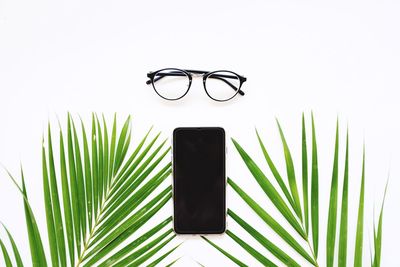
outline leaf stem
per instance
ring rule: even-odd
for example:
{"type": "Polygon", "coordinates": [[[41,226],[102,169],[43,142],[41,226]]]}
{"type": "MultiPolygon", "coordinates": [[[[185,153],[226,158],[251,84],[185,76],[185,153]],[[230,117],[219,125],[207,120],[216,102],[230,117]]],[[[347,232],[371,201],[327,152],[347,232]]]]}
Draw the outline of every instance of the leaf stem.
{"type": "Polygon", "coordinates": [[[89,235],[85,241],[84,243],[84,247],[79,256],[76,266],[77,267],[81,266],[82,263],[86,253],[88,249],[91,245],[90,241],[92,239],[97,227],[98,227],[99,221],[102,214],[103,213],[104,205],[107,201],[109,196],[109,194],[113,186],[114,185],[110,185],[106,190],[105,194],[100,206],[100,210],[96,217],[95,221],[92,227],[89,235]]]}

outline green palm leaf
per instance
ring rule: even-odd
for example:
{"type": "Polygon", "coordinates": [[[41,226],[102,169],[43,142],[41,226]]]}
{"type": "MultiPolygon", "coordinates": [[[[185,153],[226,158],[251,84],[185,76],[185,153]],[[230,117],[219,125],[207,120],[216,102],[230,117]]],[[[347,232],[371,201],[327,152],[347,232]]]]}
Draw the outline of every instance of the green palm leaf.
{"type": "Polygon", "coordinates": [[[284,181],[276,167],[271,158],[259,134],[257,130],[256,129],[256,133],[259,143],[259,144],[266,160],[271,171],[279,185],[286,198],[294,210],[296,210],[296,207],[293,199],[284,181]]]}
{"type": "MultiPolygon", "coordinates": [[[[133,241],[131,242],[122,249],[108,257],[105,261],[100,264],[99,267],[104,267],[109,266],[119,261],[125,256],[129,254],[131,252],[136,248],[153,236],[161,231],[164,227],[172,222],[172,217],[169,217],[139,237],[133,241]]],[[[169,231],[172,232],[172,230],[169,231]]]]}
{"type": "Polygon", "coordinates": [[[28,196],[25,184],[24,174],[21,168],[22,186],[22,191],[24,201],[25,217],[28,233],[31,252],[32,262],[32,266],[47,266],[47,262],[44,251],[43,244],[38,228],[35,217],[28,200],[28,196]]]}
{"type": "MultiPolygon", "coordinates": [[[[57,181],[53,152],[52,143],[52,139],[50,125],[48,125],[48,164],[50,185],[51,197],[52,208],[54,212],[53,216],[54,220],[55,227],[55,235],[57,243],[58,252],[59,258],[59,262],[62,267],[66,266],[66,253],[63,222],[61,211],[57,181]]],[[[47,165],[43,159],[42,161],[44,162],[43,165],[47,165]]],[[[45,154],[45,150],[41,153],[45,154]]]]}
{"type": "Polygon", "coordinates": [[[228,183],[248,205],[248,206],[252,208],[255,213],[280,236],[283,240],[308,261],[313,264],[315,264],[315,262],[304,249],[302,245],[298,243],[294,237],[278,222],[265,210],[254,200],[237,185],[232,179],[228,178],[228,183]]]}
{"type": "Polygon", "coordinates": [[[312,230],[313,250],[316,258],[318,254],[319,236],[319,189],[318,166],[318,161],[317,146],[315,129],[314,118],[312,114],[312,161],[311,184],[311,214],[312,230]]]}
{"type": "Polygon", "coordinates": [[[58,266],[58,252],[55,226],[52,206],[52,202],[51,198],[48,177],[48,173],[46,161],[46,156],[44,146],[42,149],[42,162],[43,180],[44,202],[46,214],[47,228],[49,243],[53,244],[50,248],[51,261],[53,266],[58,266]]]}
{"type": "MultiPolygon", "coordinates": [[[[117,134],[117,123],[115,115],[110,136],[104,116],[101,121],[96,114],[92,114],[90,142],[88,139],[83,121],[81,120],[81,130],[77,129],[72,116],[68,113],[65,140],[61,126],[59,136],[60,170],[56,170],[54,161],[53,142],[49,123],[47,146],[43,145],[42,152],[43,192],[46,217],[48,242],[52,266],[90,266],[94,264],[107,264],[108,259],[117,264],[130,265],[139,265],[155,257],[154,265],[173,252],[176,248],[168,250],[168,254],[157,255],[173,238],[171,228],[163,238],[153,236],[163,227],[171,223],[171,218],[165,220],[145,236],[127,245],[121,245],[152,219],[172,199],[172,186],[160,187],[171,173],[171,162],[163,163],[171,148],[165,148],[165,141],[158,144],[159,133],[146,145],[150,130],[130,154],[131,146],[131,124],[130,117],[127,118],[119,134],[117,134]],[[136,247],[146,240],[150,240],[144,249],[137,250],[136,247]],[[132,248],[136,251],[133,257],[132,248]],[[61,191],[57,191],[60,183],[61,191]]],[[[14,178],[10,175],[23,195],[27,227],[33,266],[47,266],[47,261],[34,215],[29,204],[24,179],[22,174],[22,188],[15,182],[14,178]]]]}
{"type": "Polygon", "coordinates": [[[0,238],[0,246],[2,250],[4,262],[5,262],[5,266],[7,267],[11,267],[13,266],[11,260],[11,259],[7,250],[2,240],[0,238]]]}
{"type": "Polygon", "coordinates": [[[271,261],[256,250],[250,246],[236,235],[230,231],[228,230],[227,229],[226,234],[229,236],[237,243],[243,248],[256,259],[262,264],[265,266],[273,266],[271,267],[278,266],[271,261]]]}
{"type": "Polygon", "coordinates": [[[178,258],[174,260],[165,266],[165,267],[169,267],[175,264],[180,258],[178,258]]]}
{"type": "Polygon", "coordinates": [[[161,250],[162,248],[174,238],[175,238],[176,234],[174,234],[166,240],[161,243],[159,242],[163,240],[164,239],[157,239],[153,241],[153,244],[149,245],[144,247],[145,251],[149,251],[134,261],[132,261],[129,265],[125,265],[125,263],[115,265],[118,266],[122,267],[127,266],[139,266],[145,262],[151,257],[161,250]],[[156,243],[160,243],[158,246],[154,247],[156,243]],[[150,251],[147,250],[151,249],[150,251]]]}
{"type": "MultiPolygon", "coordinates": [[[[287,246],[278,246],[264,234],[256,229],[230,209],[228,209],[228,215],[254,240],[270,252],[285,266],[301,266],[298,262],[289,256],[288,249],[296,251],[304,260],[315,266],[319,266],[317,259],[319,248],[320,225],[319,210],[319,178],[318,151],[314,117],[311,115],[311,174],[309,179],[308,168],[309,164],[305,118],[303,113],[302,120],[301,141],[301,157],[304,213],[299,214],[296,210],[298,206],[297,197],[297,182],[295,174],[294,163],[282,129],[278,122],[278,128],[282,142],[290,190],[285,191],[286,186],[283,180],[268,153],[259,135],[256,131],[260,146],[269,167],[278,183],[276,187],[271,183],[245,150],[232,138],[233,143],[250,172],[265,193],[281,214],[294,227],[287,229],[282,226],[279,219],[270,215],[270,211],[263,205],[255,201],[247,192],[229,177],[227,181],[230,186],[240,197],[281,239],[285,241],[287,246]],[[285,204],[286,199],[295,212],[294,215],[285,204]],[[295,237],[298,233],[304,239],[299,242],[295,237]],[[301,222],[301,230],[296,229],[297,222],[301,222]],[[282,190],[285,200],[278,193],[278,189],[282,190]],[[309,234],[309,223],[312,229],[309,234]],[[303,248],[309,247],[308,251],[303,248]]],[[[346,138],[346,152],[344,162],[344,169],[343,184],[341,196],[340,224],[337,228],[339,185],[339,153],[340,149],[339,136],[339,121],[336,121],[336,129],[330,195],[328,201],[328,221],[326,231],[326,266],[334,266],[336,260],[338,266],[346,266],[347,260],[348,226],[349,162],[349,136],[347,131],[346,138]],[[336,236],[339,236],[338,251],[335,254],[336,242],[336,236]]],[[[364,230],[365,158],[365,153],[363,153],[362,179],[360,185],[360,197],[359,202],[354,257],[354,266],[361,266],[363,254],[362,250],[364,230]]],[[[371,266],[380,266],[383,220],[383,202],[377,226],[374,226],[374,254],[371,261],[371,266]]],[[[245,242],[227,229],[227,234],[257,260],[265,265],[272,265],[264,255],[254,249],[250,242],[245,242]]],[[[211,245],[229,257],[233,257],[229,252],[217,246],[210,241],[211,245]]]]}
{"type": "Polygon", "coordinates": [[[283,132],[278,120],[276,120],[278,127],[283,147],[286,165],[287,175],[289,182],[290,188],[295,205],[295,210],[297,214],[297,215],[300,219],[301,222],[302,220],[302,214],[300,200],[298,192],[298,189],[296,180],[294,166],[292,156],[283,132]]]}
{"type": "Polygon", "coordinates": [[[265,175],[242,147],[232,138],[232,141],[247,167],[266,194],[270,199],[276,207],[286,219],[298,233],[301,237],[306,238],[306,236],[301,226],[294,215],[280,195],[265,175]]]}
{"type": "MultiPolygon", "coordinates": [[[[112,265],[115,266],[126,266],[138,259],[142,254],[144,256],[147,251],[152,248],[163,240],[173,232],[171,228],[152,241],[137,250],[132,253],[128,254],[120,259],[119,261],[112,265]]],[[[131,248],[134,249],[134,247],[131,248]]]]}
{"type": "Polygon", "coordinates": [[[241,267],[245,267],[249,266],[247,265],[235,257],[225,250],[221,248],[221,247],[217,245],[213,242],[211,241],[207,238],[203,236],[201,237],[208,243],[219,251],[233,262],[237,265],[241,267]]]}
{"type": "Polygon", "coordinates": [[[332,267],[334,263],[335,247],[336,230],[337,220],[337,213],[338,191],[338,171],[339,137],[339,126],[337,121],[335,144],[335,149],[333,167],[331,185],[330,200],[329,205],[328,220],[326,244],[326,248],[327,256],[326,263],[327,267],[332,267]]]}
{"type": "Polygon", "coordinates": [[[359,201],[358,214],[357,224],[356,235],[355,249],[354,258],[354,266],[357,267],[362,267],[363,245],[364,223],[364,205],[365,183],[365,151],[364,149],[363,154],[362,171],[361,184],[359,201]]]}
{"type": "Polygon", "coordinates": [[[304,113],[302,115],[302,185],[303,197],[304,219],[304,225],[307,236],[309,233],[309,192],[308,183],[308,164],[307,143],[307,139],[305,122],[304,113]]]}
{"type": "Polygon", "coordinates": [[[228,215],[232,218],[245,230],[256,240],[268,250],[275,256],[283,263],[288,266],[296,266],[300,267],[301,265],[299,264],[282,250],[267,238],[264,236],[254,228],[251,226],[235,213],[231,210],[228,210],[228,215]]]}
{"type": "Polygon", "coordinates": [[[376,230],[374,226],[374,256],[372,266],[375,267],[380,267],[381,263],[382,242],[382,238],[383,220],[383,213],[386,195],[388,183],[387,183],[385,187],[385,190],[383,199],[381,207],[379,216],[377,229],[376,230]]]}
{"type": "MultiPolygon", "coordinates": [[[[67,136],[68,165],[69,175],[69,183],[71,195],[71,201],[73,224],[74,228],[75,242],[76,250],[78,254],[81,249],[81,242],[82,238],[81,231],[82,226],[81,219],[81,214],[79,209],[80,205],[80,196],[78,191],[78,187],[75,160],[75,155],[73,145],[72,128],[71,124],[72,124],[70,115],[68,113],[67,136]]],[[[50,241],[50,247],[52,244],[50,241]]]]}
{"type": "Polygon", "coordinates": [[[152,267],[156,266],[163,260],[167,257],[181,245],[183,243],[179,244],[168,251],[152,262],[148,265],[146,266],[148,267],[152,267]]]}
{"type": "Polygon", "coordinates": [[[22,267],[24,266],[21,258],[20,253],[16,244],[13,237],[12,236],[9,231],[5,226],[6,225],[2,224],[8,236],[10,242],[12,246],[13,251],[16,265],[18,267],[22,267]]]}
{"type": "Polygon", "coordinates": [[[348,220],[348,191],[349,169],[349,138],[347,130],[346,139],[346,149],[344,175],[342,191],[341,219],[340,219],[339,242],[338,267],[345,267],[347,264],[347,242],[348,220]]]}

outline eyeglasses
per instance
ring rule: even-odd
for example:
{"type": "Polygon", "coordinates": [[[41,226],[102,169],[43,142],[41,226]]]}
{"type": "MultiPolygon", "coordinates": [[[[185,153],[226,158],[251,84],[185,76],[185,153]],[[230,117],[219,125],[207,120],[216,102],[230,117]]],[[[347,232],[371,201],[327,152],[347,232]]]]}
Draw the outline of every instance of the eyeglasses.
{"type": "Polygon", "coordinates": [[[231,71],[221,70],[212,72],[195,70],[185,70],[173,68],[166,68],[154,72],[150,72],[146,75],[149,79],[146,84],[152,84],[155,91],[159,96],[167,100],[177,100],[183,98],[189,91],[192,81],[193,76],[199,76],[203,78],[203,84],[206,94],[213,100],[222,102],[230,100],[238,94],[244,97],[245,93],[241,89],[242,84],[246,81],[246,78],[231,71]]]}

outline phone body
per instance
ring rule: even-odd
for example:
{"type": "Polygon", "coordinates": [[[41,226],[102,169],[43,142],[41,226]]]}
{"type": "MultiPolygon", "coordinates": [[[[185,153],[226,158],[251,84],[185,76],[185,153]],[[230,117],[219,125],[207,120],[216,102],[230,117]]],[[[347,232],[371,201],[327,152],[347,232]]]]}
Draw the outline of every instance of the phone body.
{"type": "Polygon", "coordinates": [[[173,173],[174,231],[178,234],[220,234],[226,231],[226,151],[225,132],[223,128],[217,127],[182,127],[174,129],[172,150],[173,158],[173,173]]]}

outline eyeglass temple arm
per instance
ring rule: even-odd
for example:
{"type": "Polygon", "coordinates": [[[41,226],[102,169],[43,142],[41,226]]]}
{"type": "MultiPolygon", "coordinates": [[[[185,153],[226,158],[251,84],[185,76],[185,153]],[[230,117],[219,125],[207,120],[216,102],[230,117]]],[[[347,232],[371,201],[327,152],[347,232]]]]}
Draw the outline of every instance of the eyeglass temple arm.
{"type": "MultiPolygon", "coordinates": [[[[232,89],[236,91],[237,89],[235,85],[224,79],[225,78],[236,78],[236,76],[230,75],[216,74],[214,74],[211,76],[207,78],[212,78],[220,80],[224,82],[229,85],[232,89]]],[[[160,73],[159,72],[158,77],[154,78],[152,82],[156,82],[163,78],[167,76],[186,76],[186,74],[176,71],[178,72],[160,73]]],[[[191,70],[186,70],[186,71],[197,74],[200,74],[209,73],[205,71],[191,70]]],[[[241,96],[245,95],[245,94],[240,88],[238,92],[241,96]]],[[[146,80],[146,84],[151,84],[151,79],[147,81],[146,80]]],[[[246,78],[244,77],[240,77],[244,80],[242,81],[246,81],[246,78]]]]}

